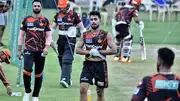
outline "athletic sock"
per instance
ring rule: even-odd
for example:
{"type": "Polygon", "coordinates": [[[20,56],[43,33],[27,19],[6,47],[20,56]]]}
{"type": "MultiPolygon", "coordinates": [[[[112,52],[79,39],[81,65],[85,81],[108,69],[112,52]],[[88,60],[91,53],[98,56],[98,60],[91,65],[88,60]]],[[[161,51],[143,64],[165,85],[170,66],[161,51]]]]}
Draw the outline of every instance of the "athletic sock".
{"type": "Polygon", "coordinates": [[[35,80],[35,82],[33,94],[32,96],[34,97],[38,97],[39,95],[40,90],[42,85],[42,74],[40,77],[36,77],[35,80]]]}
{"type": "Polygon", "coordinates": [[[24,84],[25,88],[25,92],[28,93],[32,92],[31,91],[31,76],[24,74],[23,73],[24,84]]]}

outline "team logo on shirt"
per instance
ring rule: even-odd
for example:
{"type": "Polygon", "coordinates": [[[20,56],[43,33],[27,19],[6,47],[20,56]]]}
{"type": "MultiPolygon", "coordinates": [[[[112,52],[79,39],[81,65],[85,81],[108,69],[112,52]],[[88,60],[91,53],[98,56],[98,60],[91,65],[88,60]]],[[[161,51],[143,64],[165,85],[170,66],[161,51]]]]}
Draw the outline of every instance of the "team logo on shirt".
{"type": "Polygon", "coordinates": [[[57,21],[62,22],[62,18],[58,18],[57,21]]]}
{"type": "Polygon", "coordinates": [[[156,80],[155,83],[155,88],[160,89],[165,89],[174,90],[178,89],[179,85],[179,81],[177,80],[156,80]]]}
{"type": "Polygon", "coordinates": [[[102,86],[104,86],[104,82],[97,82],[97,85],[102,86]]]}
{"type": "Polygon", "coordinates": [[[34,26],[34,23],[32,22],[28,22],[27,25],[28,27],[33,26],[34,26]]]}
{"type": "Polygon", "coordinates": [[[86,43],[92,43],[92,38],[86,38],[85,41],[86,39],[86,43]]]}

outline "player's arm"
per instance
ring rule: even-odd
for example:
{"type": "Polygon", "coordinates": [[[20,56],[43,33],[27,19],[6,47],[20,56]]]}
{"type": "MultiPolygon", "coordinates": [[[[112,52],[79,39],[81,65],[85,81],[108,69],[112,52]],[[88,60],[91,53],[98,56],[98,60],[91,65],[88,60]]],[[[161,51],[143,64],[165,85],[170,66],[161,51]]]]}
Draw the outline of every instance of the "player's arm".
{"type": "Polygon", "coordinates": [[[83,34],[81,34],[80,40],[77,45],[76,48],[76,54],[85,55],[89,54],[89,51],[83,49],[84,43],[83,34]]]}
{"type": "Polygon", "coordinates": [[[106,50],[99,50],[99,52],[103,55],[111,55],[116,54],[117,50],[115,42],[114,42],[110,33],[108,33],[107,36],[107,42],[110,49],[106,50]]]}
{"type": "Polygon", "coordinates": [[[138,13],[138,11],[136,9],[133,13],[133,17],[135,22],[137,23],[135,24],[139,24],[140,23],[140,19],[138,13]]]}
{"type": "Polygon", "coordinates": [[[54,51],[57,55],[58,55],[58,54],[54,41],[52,39],[50,46],[54,51]]]}
{"type": "Polygon", "coordinates": [[[7,87],[10,85],[6,79],[6,78],[2,70],[2,64],[0,62],[0,78],[6,88],[7,87]]]}
{"type": "Polygon", "coordinates": [[[140,23],[140,19],[139,16],[134,16],[134,20],[138,25],[140,23]]]}
{"type": "MultiPolygon", "coordinates": [[[[53,24],[52,22],[51,29],[51,35],[52,33],[52,36],[55,31],[57,27],[57,13],[54,17],[53,24]]],[[[53,39],[51,41],[50,48],[51,46],[56,53],[57,55],[58,53],[56,47],[55,47],[53,39]]]]}
{"type": "Polygon", "coordinates": [[[45,41],[46,39],[45,43],[46,41],[45,45],[46,45],[43,51],[45,52],[43,52],[45,56],[46,54],[47,56],[48,50],[48,49],[52,41],[52,34],[49,21],[47,20],[49,19],[46,19],[47,23],[45,29],[46,34],[45,41]]]}
{"type": "Polygon", "coordinates": [[[24,30],[20,30],[20,32],[18,38],[18,57],[21,61],[22,57],[22,45],[24,41],[25,31],[24,30]]]}
{"type": "Polygon", "coordinates": [[[80,33],[83,34],[83,32],[87,31],[86,30],[84,26],[82,21],[81,20],[80,15],[76,13],[75,16],[75,24],[77,24],[77,28],[81,29],[80,30],[80,33]]]}
{"type": "Polygon", "coordinates": [[[57,27],[57,23],[53,22],[51,26],[51,30],[52,34],[54,33],[57,27]]]}
{"type": "Polygon", "coordinates": [[[26,33],[27,27],[25,23],[26,21],[26,19],[24,19],[21,25],[20,32],[18,38],[18,58],[21,59],[22,53],[22,47],[24,40],[25,35],[26,33]]]}
{"type": "Polygon", "coordinates": [[[24,41],[25,31],[24,30],[20,30],[20,32],[18,38],[18,51],[22,51],[22,45],[24,41]]]}
{"type": "Polygon", "coordinates": [[[54,18],[53,22],[51,26],[51,30],[52,34],[54,33],[57,27],[57,13],[54,17],[54,18]]]}
{"type": "Polygon", "coordinates": [[[139,28],[142,30],[144,29],[144,23],[141,21],[140,20],[138,13],[138,11],[136,10],[133,12],[133,16],[134,20],[139,28]]]}
{"type": "Polygon", "coordinates": [[[81,22],[77,24],[77,26],[80,30],[80,32],[81,34],[86,31],[86,30],[82,22],[81,20],[81,22]]]}
{"type": "Polygon", "coordinates": [[[46,47],[44,48],[49,48],[50,45],[52,40],[52,35],[51,31],[46,31],[46,44],[45,42],[46,47]]]}
{"type": "Polygon", "coordinates": [[[146,84],[147,79],[146,81],[147,78],[142,78],[144,79],[140,81],[137,87],[134,92],[133,97],[132,95],[131,101],[144,101],[144,100],[146,97],[146,88],[147,84],[146,86],[147,82],[146,84]]]}
{"type": "Polygon", "coordinates": [[[2,66],[1,65],[3,64],[0,64],[0,78],[7,90],[7,94],[11,96],[12,92],[9,82],[7,81],[5,76],[2,70],[2,66]]]}

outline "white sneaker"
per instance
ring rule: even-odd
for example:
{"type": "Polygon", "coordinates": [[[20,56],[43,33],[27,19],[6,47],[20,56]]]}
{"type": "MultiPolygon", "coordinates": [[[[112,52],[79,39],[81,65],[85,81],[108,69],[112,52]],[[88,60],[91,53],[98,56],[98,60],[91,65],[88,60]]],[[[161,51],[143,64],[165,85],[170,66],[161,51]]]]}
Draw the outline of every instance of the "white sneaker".
{"type": "Polygon", "coordinates": [[[23,97],[23,101],[29,101],[30,99],[30,97],[31,93],[25,93],[23,97]]]}
{"type": "Polygon", "coordinates": [[[64,88],[68,88],[69,87],[68,83],[67,83],[63,80],[61,80],[60,83],[64,88]]]}
{"type": "Polygon", "coordinates": [[[119,57],[114,57],[113,61],[119,61],[119,57]]]}
{"type": "Polygon", "coordinates": [[[32,97],[32,101],[39,101],[38,98],[39,97],[32,97]]]}

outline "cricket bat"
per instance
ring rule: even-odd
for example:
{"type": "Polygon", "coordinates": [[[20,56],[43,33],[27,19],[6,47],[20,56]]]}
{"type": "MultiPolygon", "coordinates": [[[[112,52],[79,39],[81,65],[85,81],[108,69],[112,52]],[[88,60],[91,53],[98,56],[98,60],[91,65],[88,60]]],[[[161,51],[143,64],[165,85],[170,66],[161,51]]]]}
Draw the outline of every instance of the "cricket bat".
{"type": "Polygon", "coordinates": [[[146,51],[145,40],[144,39],[142,30],[140,30],[140,40],[141,50],[140,48],[141,52],[141,60],[146,60],[147,59],[146,56],[146,51]]]}

